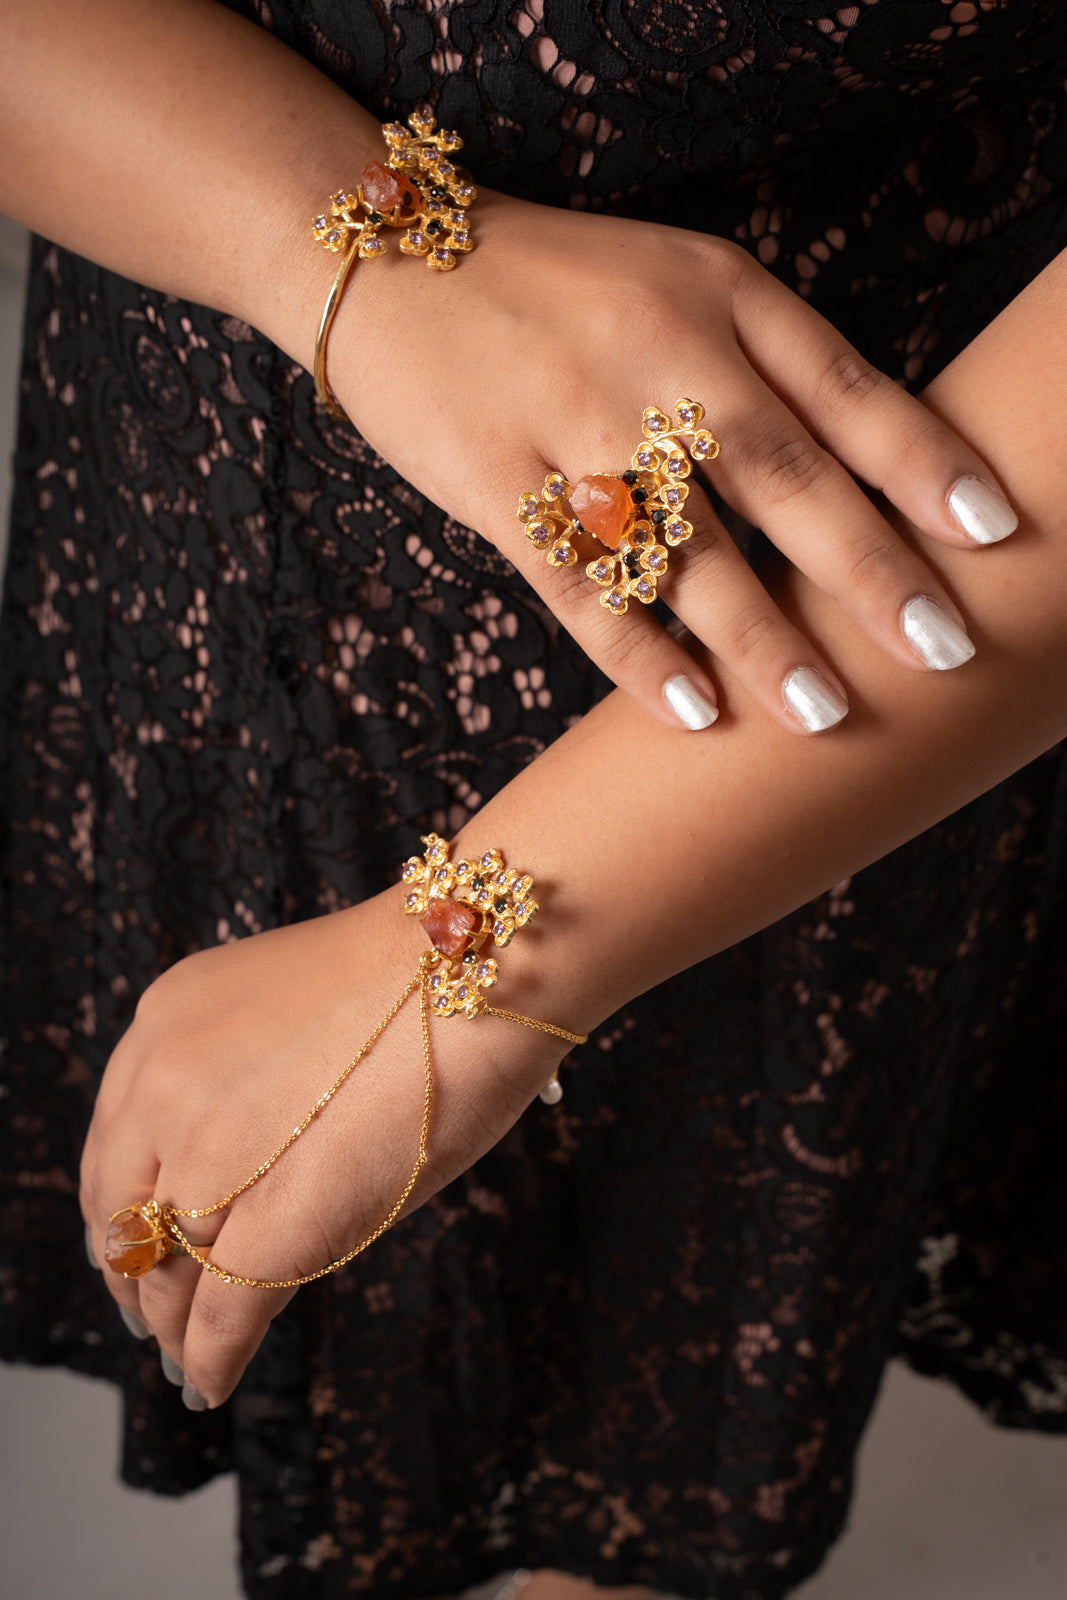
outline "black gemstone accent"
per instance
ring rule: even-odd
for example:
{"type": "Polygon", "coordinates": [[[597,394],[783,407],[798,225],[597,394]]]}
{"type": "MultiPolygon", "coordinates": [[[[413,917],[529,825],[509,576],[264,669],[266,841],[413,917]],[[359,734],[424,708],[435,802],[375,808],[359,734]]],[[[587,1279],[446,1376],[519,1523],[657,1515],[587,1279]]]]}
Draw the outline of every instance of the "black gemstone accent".
{"type": "Polygon", "coordinates": [[[426,226],[426,232],[431,235],[437,235],[441,230],[441,222],[432,219],[426,226]]]}
{"type": "Polygon", "coordinates": [[[494,908],[498,913],[502,913],[506,910],[507,904],[506,898],[502,897],[498,897],[494,902],[494,908]]]}
{"type": "Polygon", "coordinates": [[[367,213],[367,221],[372,224],[379,224],[383,219],[381,213],[372,210],[367,213]]]}
{"type": "Polygon", "coordinates": [[[640,568],[640,557],[638,551],[630,550],[623,556],[623,566],[631,573],[635,573],[640,568]]]}
{"type": "Polygon", "coordinates": [[[628,470],[622,474],[622,482],[628,486],[631,486],[636,483],[637,479],[636,471],[628,470]]]}
{"type": "Polygon", "coordinates": [[[447,187],[440,185],[433,185],[429,191],[430,195],[436,198],[442,198],[446,196],[448,192],[447,187]]]}
{"type": "Polygon", "coordinates": [[[631,494],[631,498],[635,504],[642,504],[647,500],[648,496],[647,491],[642,488],[635,488],[631,494]]]}
{"type": "Polygon", "coordinates": [[[468,950],[464,955],[462,959],[463,964],[468,966],[473,964],[478,960],[477,952],[473,950],[468,950]]]}
{"type": "Polygon", "coordinates": [[[480,875],[475,875],[471,881],[471,889],[476,892],[481,890],[484,884],[484,881],[480,875]]]}
{"type": "Polygon", "coordinates": [[[655,524],[661,524],[666,520],[667,512],[662,508],[657,508],[651,512],[651,521],[655,524]]]}

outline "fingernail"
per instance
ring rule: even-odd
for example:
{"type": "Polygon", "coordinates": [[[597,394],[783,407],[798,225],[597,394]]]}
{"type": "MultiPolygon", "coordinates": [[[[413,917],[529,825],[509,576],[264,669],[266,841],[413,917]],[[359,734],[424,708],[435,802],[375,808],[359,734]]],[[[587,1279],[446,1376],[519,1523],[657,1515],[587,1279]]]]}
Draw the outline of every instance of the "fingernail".
{"type": "Polygon", "coordinates": [[[100,1265],[95,1255],[90,1228],[87,1224],[85,1227],[85,1244],[86,1254],[90,1265],[95,1269],[100,1270],[100,1265]]]}
{"type": "Polygon", "coordinates": [[[670,709],[689,730],[698,731],[706,728],[718,720],[718,708],[697,687],[689,677],[679,674],[667,680],[663,687],[663,698],[670,709]]]}
{"type": "Polygon", "coordinates": [[[807,731],[814,732],[824,731],[838,724],[848,712],[848,702],[820,672],[810,667],[794,670],[785,680],[782,687],[784,700],[789,710],[807,731]]]}
{"type": "Polygon", "coordinates": [[[149,1337],[149,1330],[143,1322],[123,1307],[119,1308],[121,1319],[132,1336],[139,1340],[143,1340],[149,1337]]]}
{"type": "Polygon", "coordinates": [[[984,545],[998,542],[1013,533],[1018,526],[1018,516],[1001,492],[975,476],[962,478],[950,493],[948,503],[957,524],[973,541],[984,545]]]}
{"type": "Polygon", "coordinates": [[[199,1412],[205,1410],[207,1405],[206,1399],[192,1384],[189,1380],[185,1380],[182,1389],[182,1401],[186,1408],[192,1411],[199,1412]]]}
{"type": "Polygon", "coordinates": [[[160,1360],[163,1375],[168,1382],[177,1387],[181,1387],[185,1382],[184,1372],[180,1365],[168,1356],[165,1352],[161,1351],[160,1360]]]}
{"type": "Polygon", "coordinates": [[[915,597],[904,606],[901,615],[902,630],[909,643],[926,665],[937,670],[947,670],[960,666],[975,655],[975,647],[964,629],[929,597],[915,597]]]}

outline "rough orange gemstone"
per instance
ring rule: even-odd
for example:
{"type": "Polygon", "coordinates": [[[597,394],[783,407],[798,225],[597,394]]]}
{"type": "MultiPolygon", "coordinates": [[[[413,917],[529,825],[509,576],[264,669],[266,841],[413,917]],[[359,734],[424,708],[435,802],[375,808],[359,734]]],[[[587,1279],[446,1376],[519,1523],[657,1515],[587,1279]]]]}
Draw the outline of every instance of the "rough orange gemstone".
{"type": "Polygon", "coordinates": [[[571,507],[580,524],[613,551],[617,546],[633,509],[629,488],[618,478],[603,473],[582,478],[575,487],[570,498],[571,507]]]}
{"type": "Polygon", "coordinates": [[[127,1211],[118,1214],[110,1223],[105,1244],[105,1259],[113,1271],[131,1278],[138,1278],[156,1266],[166,1253],[166,1241],[146,1219],[135,1211],[127,1211]]]}
{"type": "Polygon", "coordinates": [[[463,953],[470,943],[470,935],[476,921],[475,914],[470,908],[445,898],[431,900],[425,914],[419,920],[435,949],[445,956],[454,957],[463,953]]]}
{"type": "Polygon", "coordinates": [[[384,214],[390,213],[400,204],[412,205],[414,198],[414,191],[410,179],[400,175],[380,162],[370,162],[362,170],[361,183],[364,199],[371,208],[384,214]]]}

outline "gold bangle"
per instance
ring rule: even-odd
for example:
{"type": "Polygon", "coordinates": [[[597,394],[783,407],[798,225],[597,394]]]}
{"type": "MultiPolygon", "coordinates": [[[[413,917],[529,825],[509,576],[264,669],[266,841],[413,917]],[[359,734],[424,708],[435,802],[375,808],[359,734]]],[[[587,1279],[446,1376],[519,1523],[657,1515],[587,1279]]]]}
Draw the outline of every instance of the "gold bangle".
{"type": "Polygon", "coordinates": [[[379,235],[383,228],[403,229],[398,246],[403,254],[423,257],[429,269],[440,272],[454,270],[458,256],[475,248],[467,212],[478,194],[468,175],[449,159],[462,148],[462,139],[453,130],[434,131],[434,116],[422,107],[408,118],[408,130],[396,122],[381,125],[388,150],[388,164],[369,162],[364,167],[355,193],[342,189],[332,196],[326,210],[312,221],[312,236],[328,251],[344,254],[320,320],[315,352],[314,377],[318,398],[331,417],[348,421],[326,378],[326,350],[330,329],[351,270],[357,259],[372,259],[387,253],[387,241],[379,235]]]}
{"type": "MultiPolygon", "coordinates": [[[[111,1216],[104,1256],[111,1270],[136,1280],[173,1254],[189,1256],[210,1273],[228,1283],[260,1289],[296,1288],[330,1274],[359,1256],[397,1220],[427,1160],[434,1078],[430,1031],[430,1015],[492,1016],[540,1031],[575,1045],[585,1043],[588,1037],[557,1025],[488,1004],[484,991],[497,983],[497,961],[485,953],[488,946],[505,947],[538,910],[531,876],[507,867],[499,850],[488,851],[477,861],[449,861],[449,844],[437,834],[424,835],[425,855],[408,859],[401,874],[407,889],[405,912],[419,916],[433,947],[421,956],[417,970],[398,997],[337,1078],[272,1154],[242,1183],[212,1205],[183,1209],[151,1199],[126,1206],[111,1216]],[[423,1110],[416,1160],[403,1191],[375,1230],[339,1258],[310,1273],[281,1280],[254,1279],[225,1269],[210,1259],[210,1247],[198,1247],[189,1240],[178,1219],[197,1219],[219,1213],[259,1181],[310,1126],[363,1060],[417,988],[419,996],[424,1076],[423,1110]]],[[[563,1097],[556,1072],[539,1093],[549,1105],[563,1097]]]]}
{"type": "Polygon", "coordinates": [[[349,274],[358,257],[358,240],[353,240],[339,267],[322,313],[316,339],[314,365],[314,380],[319,400],[330,415],[341,421],[349,421],[347,415],[337,401],[329,385],[326,375],[326,353],[328,336],[349,274]]]}

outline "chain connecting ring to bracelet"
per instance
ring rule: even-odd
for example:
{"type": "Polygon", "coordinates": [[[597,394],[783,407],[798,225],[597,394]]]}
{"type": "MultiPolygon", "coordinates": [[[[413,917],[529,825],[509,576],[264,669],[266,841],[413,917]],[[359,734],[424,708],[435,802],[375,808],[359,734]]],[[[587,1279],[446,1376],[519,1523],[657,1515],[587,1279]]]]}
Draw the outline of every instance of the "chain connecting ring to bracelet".
{"type": "MultiPolygon", "coordinates": [[[[478,860],[451,860],[449,843],[435,833],[424,837],[425,855],[408,859],[402,870],[406,913],[417,916],[432,943],[405,988],[336,1079],[277,1148],[244,1182],[210,1205],[188,1209],[160,1203],[154,1198],[119,1209],[110,1219],[104,1257],[113,1271],[135,1280],[160,1264],[170,1254],[187,1256],[227,1283],[261,1289],[292,1289],[333,1273],[365,1251],[398,1220],[427,1161],[434,1083],[430,1016],[492,1016],[540,1031],[574,1045],[585,1043],[587,1037],[549,1022],[490,1005],[485,992],[497,983],[498,963],[488,950],[506,946],[538,911],[532,876],[508,867],[499,849],[490,850],[478,860]],[[416,1159],[404,1189],[376,1228],[344,1255],[309,1273],[282,1279],[259,1279],[226,1269],[211,1259],[210,1247],[197,1246],[187,1236],[179,1219],[200,1219],[220,1213],[263,1178],[329,1104],[416,990],[419,994],[424,1083],[423,1107],[416,1159]]],[[[563,1094],[555,1072],[540,1093],[546,1103],[555,1104],[563,1094]]]]}

